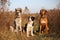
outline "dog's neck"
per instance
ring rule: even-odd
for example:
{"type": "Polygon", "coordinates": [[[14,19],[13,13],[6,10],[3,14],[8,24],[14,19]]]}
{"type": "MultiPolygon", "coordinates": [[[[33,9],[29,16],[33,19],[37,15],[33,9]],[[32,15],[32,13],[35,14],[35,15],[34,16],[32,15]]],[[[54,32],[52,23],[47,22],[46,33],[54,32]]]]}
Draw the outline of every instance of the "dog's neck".
{"type": "Polygon", "coordinates": [[[44,18],[43,19],[48,17],[45,15],[44,15],[40,18],[44,18]]]}
{"type": "Polygon", "coordinates": [[[32,21],[27,22],[30,24],[31,24],[34,22],[32,21]]]}

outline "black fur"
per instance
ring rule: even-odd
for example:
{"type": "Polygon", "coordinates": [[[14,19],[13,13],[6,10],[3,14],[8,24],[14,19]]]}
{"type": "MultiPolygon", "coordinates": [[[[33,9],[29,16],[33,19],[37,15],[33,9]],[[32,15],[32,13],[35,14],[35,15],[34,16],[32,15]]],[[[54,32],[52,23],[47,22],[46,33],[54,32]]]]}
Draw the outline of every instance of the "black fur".
{"type": "Polygon", "coordinates": [[[16,22],[14,20],[14,29],[16,29],[16,22]]]}
{"type": "Polygon", "coordinates": [[[31,17],[32,21],[34,21],[35,17],[31,17]]]}
{"type": "MultiPolygon", "coordinates": [[[[26,22],[24,29],[25,33],[26,31],[28,22],[27,24],[26,22]]],[[[34,26],[34,23],[31,25],[34,26]]]]}
{"type": "Polygon", "coordinates": [[[34,26],[34,23],[31,25],[34,26]]]}
{"type": "Polygon", "coordinates": [[[27,23],[26,23],[24,29],[26,33],[27,26],[27,23]]]}
{"type": "Polygon", "coordinates": [[[32,21],[34,21],[36,19],[34,18],[36,17],[30,16],[28,18],[28,22],[30,17],[32,21]]]}

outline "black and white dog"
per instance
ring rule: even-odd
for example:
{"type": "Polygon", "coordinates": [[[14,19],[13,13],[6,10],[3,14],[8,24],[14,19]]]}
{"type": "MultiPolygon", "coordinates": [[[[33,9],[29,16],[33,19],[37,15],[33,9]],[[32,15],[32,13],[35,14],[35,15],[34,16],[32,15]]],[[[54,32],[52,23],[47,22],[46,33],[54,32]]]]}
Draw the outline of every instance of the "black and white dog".
{"type": "Polygon", "coordinates": [[[27,32],[27,36],[28,38],[30,33],[33,37],[34,36],[33,33],[34,23],[35,17],[31,16],[28,17],[28,22],[25,26],[25,31],[27,32]]]}

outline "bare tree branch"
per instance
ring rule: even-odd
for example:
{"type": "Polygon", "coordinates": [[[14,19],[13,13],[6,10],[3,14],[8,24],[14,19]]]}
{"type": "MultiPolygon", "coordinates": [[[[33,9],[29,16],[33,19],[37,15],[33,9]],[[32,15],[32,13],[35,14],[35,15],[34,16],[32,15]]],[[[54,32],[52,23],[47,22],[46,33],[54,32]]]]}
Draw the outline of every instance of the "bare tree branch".
{"type": "Polygon", "coordinates": [[[0,0],[0,10],[1,8],[2,12],[7,11],[7,10],[10,5],[10,0],[0,0]]]}

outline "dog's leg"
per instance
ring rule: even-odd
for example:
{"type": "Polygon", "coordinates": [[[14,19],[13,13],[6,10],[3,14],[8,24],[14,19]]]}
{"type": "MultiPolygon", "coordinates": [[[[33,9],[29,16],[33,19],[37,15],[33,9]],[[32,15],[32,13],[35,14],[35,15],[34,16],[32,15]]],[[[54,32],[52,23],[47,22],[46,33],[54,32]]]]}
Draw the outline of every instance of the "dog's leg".
{"type": "Polygon", "coordinates": [[[48,21],[46,17],[46,26],[45,31],[47,35],[49,30],[48,25],[48,21]]]}
{"type": "Polygon", "coordinates": [[[28,27],[27,29],[27,37],[29,37],[29,33],[30,29],[28,27]]]}
{"type": "Polygon", "coordinates": [[[18,23],[16,26],[15,32],[19,33],[18,32],[18,23]]]}
{"type": "Polygon", "coordinates": [[[46,34],[48,34],[49,29],[47,23],[46,25],[46,30],[45,28],[46,34]]]}
{"type": "Polygon", "coordinates": [[[40,34],[41,32],[42,24],[41,26],[40,24],[40,34]]]}
{"type": "Polygon", "coordinates": [[[31,29],[31,35],[34,36],[33,33],[33,26],[31,29]]]}
{"type": "Polygon", "coordinates": [[[20,22],[19,29],[20,27],[19,31],[22,31],[21,23],[20,22]]]}

